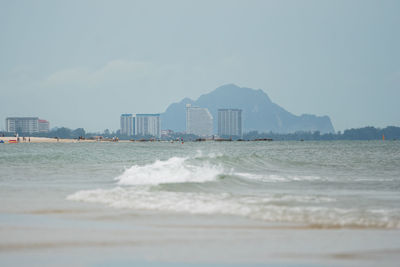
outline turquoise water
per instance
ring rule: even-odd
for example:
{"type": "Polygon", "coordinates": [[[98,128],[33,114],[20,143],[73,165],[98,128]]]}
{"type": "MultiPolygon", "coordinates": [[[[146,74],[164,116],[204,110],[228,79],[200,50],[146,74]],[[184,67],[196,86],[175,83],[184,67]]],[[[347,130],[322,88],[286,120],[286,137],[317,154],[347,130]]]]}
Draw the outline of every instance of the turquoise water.
{"type": "Polygon", "coordinates": [[[0,195],[3,212],[18,212],[22,211],[79,209],[79,207],[106,208],[129,211],[153,212],[161,214],[198,215],[210,216],[217,215],[228,215],[268,223],[291,223],[321,228],[345,228],[398,229],[400,224],[400,141],[337,142],[247,142],[151,143],[137,143],[7,144],[0,145],[0,195]]]}

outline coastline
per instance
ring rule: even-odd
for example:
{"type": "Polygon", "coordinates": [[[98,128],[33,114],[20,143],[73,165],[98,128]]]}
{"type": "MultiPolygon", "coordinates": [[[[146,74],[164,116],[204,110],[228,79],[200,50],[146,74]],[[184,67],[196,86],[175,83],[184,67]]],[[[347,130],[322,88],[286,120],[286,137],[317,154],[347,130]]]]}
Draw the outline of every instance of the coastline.
{"type": "MultiPolygon", "coordinates": [[[[130,142],[128,143],[135,142],[161,142],[158,140],[137,139],[135,140],[122,140],[120,139],[114,140],[110,138],[94,139],[78,139],[64,138],[32,137],[25,137],[25,141],[23,137],[19,137],[19,142],[17,137],[0,137],[0,142],[3,141],[4,143],[79,143],[108,142],[120,142],[125,143],[130,142]]],[[[198,139],[200,140],[188,141],[183,142],[198,142],[213,141],[217,142],[226,141],[233,141],[229,140],[221,139],[212,140],[198,139]]],[[[180,143],[182,141],[176,140],[169,140],[167,141],[160,141],[163,142],[176,142],[180,143]]],[[[251,141],[271,141],[273,140],[259,139],[251,141]]]]}
{"type": "Polygon", "coordinates": [[[17,137],[0,137],[0,141],[3,140],[4,144],[15,143],[72,143],[91,142],[100,142],[96,140],[82,139],[81,140],[75,139],[50,138],[44,137],[28,137],[24,140],[23,141],[23,137],[19,137],[20,141],[16,142],[17,141],[17,137]]]}

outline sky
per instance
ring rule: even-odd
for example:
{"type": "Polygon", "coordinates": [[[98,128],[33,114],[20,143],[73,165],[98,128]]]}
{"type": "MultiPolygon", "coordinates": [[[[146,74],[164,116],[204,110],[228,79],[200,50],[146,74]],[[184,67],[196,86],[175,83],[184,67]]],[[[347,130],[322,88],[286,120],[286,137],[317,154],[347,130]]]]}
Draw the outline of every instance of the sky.
{"type": "Polygon", "coordinates": [[[52,127],[84,128],[88,131],[118,130],[120,113],[162,113],[172,103],[187,97],[194,99],[224,84],[233,83],[239,86],[263,90],[276,103],[296,115],[306,114],[329,115],[336,130],[368,126],[385,127],[389,125],[400,126],[400,1],[339,0],[295,1],[216,0],[148,1],[115,1],[0,0],[0,129],[4,129],[6,116],[36,116],[49,120],[52,127]]]}

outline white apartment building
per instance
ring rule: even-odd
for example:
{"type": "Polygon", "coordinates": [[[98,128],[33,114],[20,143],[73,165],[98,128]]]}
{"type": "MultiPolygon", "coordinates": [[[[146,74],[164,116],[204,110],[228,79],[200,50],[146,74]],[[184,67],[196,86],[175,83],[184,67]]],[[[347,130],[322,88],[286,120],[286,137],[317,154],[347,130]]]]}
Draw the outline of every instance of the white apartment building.
{"type": "Polygon", "coordinates": [[[149,135],[159,138],[161,137],[161,123],[160,114],[136,114],[136,121],[135,125],[136,131],[136,135],[148,136],[149,135]]]}
{"type": "Polygon", "coordinates": [[[39,118],[37,117],[9,117],[7,118],[6,119],[6,131],[9,132],[21,134],[24,133],[28,133],[30,134],[39,132],[39,127],[38,122],[39,118]]]}
{"type": "Polygon", "coordinates": [[[240,109],[218,109],[218,135],[222,137],[231,137],[235,136],[238,137],[242,137],[242,110],[240,109]]]}
{"type": "Polygon", "coordinates": [[[194,107],[189,104],[187,105],[186,106],[186,133],[189,134],[193,134],[204,137],[213,135],[213,117],[207,108],[194,107]]]}
{"type": "Polygon", "coordinates": [[[126,136],[131,136],[135,135],[135,116],[134,118],[132,114],[121,114],[120,121],[120,134],[126,136]]]}

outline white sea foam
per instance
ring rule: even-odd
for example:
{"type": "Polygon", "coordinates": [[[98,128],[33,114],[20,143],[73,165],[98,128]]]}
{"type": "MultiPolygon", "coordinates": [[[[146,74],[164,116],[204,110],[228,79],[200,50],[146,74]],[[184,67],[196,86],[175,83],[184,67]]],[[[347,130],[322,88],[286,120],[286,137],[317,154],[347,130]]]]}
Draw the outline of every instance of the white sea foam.
{"type": "Polygon", "coordinates": [[[206,157],[211,159],[215,159],[215,158],[223,156],[225,154],[218,152],[211,152],[207,154],[203,154],[205,153],[201,150],[197,150],[195,155],[194,158],[201,158],[206,157]]]}
{"type": "Polygon", "coordinates": [[[236,172],[235,175],[249,179],[256,180],[264,182],[281,182],[302,181],[312,181],[325,180],[327,179],[317,176],[306,176],[292,175],[264,174],[256,174],[250,173],[236,172]]]}
{"type": "MultiPolygon", "coordinates": [[[[400,209],[377,208],[371,209],[355,205],[350,208],[339,196],[331,197],[322,193],[306,191],[288,193],[284,191],[275,193],[266,190],[262,193],[248,194],[248,191],[238,192],[229,188],[229,180],[239,176],[244,179],[269,183],[283,183],[292,182],[296,184],[303,181],[325,181],[329,178],[318,176],[297,175],[290,173],[271,173],[261,171],[257,168],[253,174],[250,167],[245,172],[229,171],[227,165],[235,167],[234,163],[224,158],[219,162],[218,155],[212,154],[204,156],[201,151],[191,158],[173,157],[164,161],[159,160],[145,165],[135,165],[127,169],[116,179],[119,186],[112,189],[100,189],[79,191],[67,197],[68,200],[96,203],[120,209],[149,210],[167,212],[198,214],[216,214],[242,216],[254,219],[275,222],[286,222],[301,223],[331,227],[369,227],[400,228],[400,209]],[[210,190],[209,184],[202,186],[196,186],[195,193],[192,186],[179,185],[179,191],[173,191],[174,186],[166,187],[173,190],[165,191],[165,187],[154,187],[154,185],[179,183],[202,183],[210,181],[217,181],[219,175],[227,175],[228,179],[222,181],[220,185],[210,190]],[[225,168],[217,163],[224,164],[225,168]]],[[[274,184],[265,184],[269,188],[274,188],[274,184]]]]}
{"type": "Polygon", "coordinates": [[[212,181],[217,179],[218,175],[223,174],[223,168],[220,166],[213,165],[207,162],[203,163],[200,165],[193,165],[188,162],[188,158],[173,157],[165,161],[158,160],[153,163],[142,166],[138,165],[135,165],[126,170],[123,174],[116,178],[116,179],[120,185],[155,185],[169,183],[198,182],[212,181]]]}
{"type": "Polygon", "coordinates": [[[107,190],[103,189],[80,191],[67,197],[69,200],[103,204],[112,207],[122,209],[149,210],[196,214],[217,214],[242,216],[254,219],[275,222],[285,222],[302,223],[332,227],[367,227],[400,228],[400,219],[398,210],[364,210],[352,208],[341,208],[316,205],[318,203],[336,201],[325,197],[293,195],[281,195],[273,194],[261,197],[253,196],[237,196],[227,193],[216,194],[192,192],[173,192],[149,190],[151,186],[136,186],[132,187],[118,187],[107,190]],[[287,201],[296,202],[288,206],[287,201]]]}

